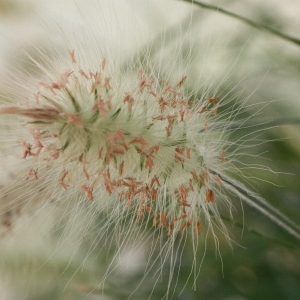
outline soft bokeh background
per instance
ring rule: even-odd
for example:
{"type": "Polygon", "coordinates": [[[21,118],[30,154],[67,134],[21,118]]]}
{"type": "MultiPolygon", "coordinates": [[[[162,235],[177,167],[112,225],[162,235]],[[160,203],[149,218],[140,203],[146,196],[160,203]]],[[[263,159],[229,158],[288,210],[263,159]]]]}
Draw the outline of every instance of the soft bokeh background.
{"type": "MultiPolygon", "coordinates": [[[[0,75],[4,77],[13,70],[27,65],[28,61],[25,52],[38,57],[37,48],[49,49],[66,45],[51,43],[59,33],[84,40],[83,32],[87,29],[95,33],[95,37],[107,44],[107,49],[113,49],[113,55],[123,57],[125,61],[135,55],[147,55],[149,64],[157,64],[164,70],[171,68],[185,69],[188,76],[187,84],[189,89],[202,91],[208,88],[218,91],[219,95],[252,105],[240,118],[252,117],[253,126],[236,131],[230,138],[234,140],[261,129],[259,138],[257,132],[248,138],[257,138],[256,146],[246,150],[255,157],[243,158],[244,163],[255,163],[267,166],[276,172],[262,171],[259,167],[245,170],[248,177],[244,182],[299,225],[300,199],[300,125],[254,126],[270,119],[300,118],[300,47],[263,31],[258,30],[222,14],[194,7],[190,4],[167,0],[96,1],[72,0],[57,1],[19,0],[0,0],[0,75]],[[187,57],[191,57],[192,64],[183,67],[187,57]]],[[[244,216],[237,200],[236,224],[227,223],[236,244],[230,247],[220,238],[221,259],[213,241],[208,238],[206,250],[200,240],[199,262],[206,251],[197,281],[196,290],[192,290],[193,274],[189,280],[193,257],[188,240],[183,255],[170,294],[181,299],[222,299],[231,300],[286,299],[293,300],[300,299],[300,267],[299,244],[283,231],[255,210],[244,205],[244,216]]],[[[127,299],[137,286],[142,278],[147,258],[145,253],[149,242],[145,241],[137,248],[127,250],[120,258],[120,264],[101,288],[90,293],[101,281],[111,258],[109,247],[118,247],[113,245],[97,249],[80,268],[92,241],[92,237],[74,254],[67,241],[63,248],[56,249],[53,242],[45,239],[41,228],[37,228],[42,221],[37,218],[28,227],[29,234],[16,244],[12,244],[0,251],[6,255],[1,257],[2,299],[127,299]]],[[[300,38],[300,2],[296,0],[281,1],[275,0],[262,1],[256,0],[246,1],[206,1],[299,38],[300,38]]],[[[166,264],[161,278],[151,272],[130,299],[163,299],[168,281],[168,268],[166,264]]],[[[5,85],[0,89],[5,92],[5,85]]]]}

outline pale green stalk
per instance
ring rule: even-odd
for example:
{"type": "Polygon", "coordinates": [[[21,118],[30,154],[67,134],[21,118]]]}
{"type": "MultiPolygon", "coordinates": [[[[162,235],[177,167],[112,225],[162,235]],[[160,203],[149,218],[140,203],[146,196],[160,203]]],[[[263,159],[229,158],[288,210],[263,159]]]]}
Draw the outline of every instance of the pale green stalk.
{"type": "Polygon", "coordinates": [[[199,1],[187,0],[182,0],[180,1],[191,3],[202,8],[212,10],[221,13],[239,20],[257,29],[266,31],[283,39],[290,42],[300,46],[300,39],[281,32],[273,28],[266,25],[255,22],[250,19],[247,18],[221,8],[218,6],[213,5],[204,3],[199,1]]]}
{"type": "Polygon", "coordinates": [[[211,130],[222,130],[226,124],[228,130],[243,129],[255,127],[269,128],[274,126],[291,125],[296,125],[300,124],[300,118],[298,117],[279,117],[277,118],[267,118],[253,119],[245,121],[234,121],[229,124],[229,125],[225,122],[217,122],[212,125],[210,129],[211,130]]]}
{"type": "Polygon", "coordinates": [[[244,202],[251,206],[257,210],[285,231],[295,238],[300,241],[300,229],[298,225],[293,222],[287,217],[267,202],[261,197],[255,193],[249,190],[244,186],[233,179],[224,174],[210,170],[211,173],[219,176],[221,180],[225,183],[228,190],[233,192],[244,202]]]}

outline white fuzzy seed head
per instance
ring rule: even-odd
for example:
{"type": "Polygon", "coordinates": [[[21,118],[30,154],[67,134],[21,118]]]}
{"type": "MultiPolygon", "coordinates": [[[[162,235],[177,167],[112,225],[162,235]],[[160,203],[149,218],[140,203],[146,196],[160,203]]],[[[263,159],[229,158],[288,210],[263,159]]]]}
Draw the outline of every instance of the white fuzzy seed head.
{"type": "MultiPolygon", "coordinates": [[[[210,169],[226,164],[226,160],[221,141],[216,144],[210,142],[208,123],[217,113],[219,99],[215,96],[200,100],[190,99],[185,96],[184,87],[186,76],[182,75],[174,84],[146,73],[142,68],[137,69],[134,75],[121,71],[104,59],[99,62],[99,67],[93,70],[86,67],[76,55],[76,51],[72,50],[63,72],[49,76],[48,80],[39,81],[36,88],[24,106],[7,106],[0,109],[1,114],[13,114],[24,117],[30,138],[20,142],[23,153],[23,158],[32,162],[32,166],[28,171],[26,179],[39,180],[39,171],[46,170],[50,181],[56,181],[56,187],[71,195],[78,192],[85,196],[86,201],[95,201],[100,209],[122,207],[121,218],[130,209],[136,222],[150,221],[154,227],[165,228],[167,233],[175,236],[189,228],[198,235],[202,230],[202,217],[211,230],[214,223],[224,230],[216,205],[217,200],[222,202],[220,189],[223,181],[210,169]]],[[[225,205],[231,206],[225,195],[223,199],[225,205]]]]}

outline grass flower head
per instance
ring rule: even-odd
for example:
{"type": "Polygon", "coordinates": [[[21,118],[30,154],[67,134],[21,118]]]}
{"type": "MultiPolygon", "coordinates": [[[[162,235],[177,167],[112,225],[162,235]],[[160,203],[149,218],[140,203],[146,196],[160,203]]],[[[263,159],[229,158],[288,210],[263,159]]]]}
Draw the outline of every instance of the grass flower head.
{"type": "Polygon", "coordinates": [[[211,169],[222,169],[226,162],[226,155],[222,147],[222,141],[216,141],[209,133],[210,122],[215,118],[220,100],[216,95],[199,100],[191,99],[184,92],[185,74],[176,83],[157,78],[152,74],[148,74],[141,68],[137,68],[134,75],[129,72],[124,74],[103,57],[99,62],[99,68],[88,69],[76,52],[72,50],[62,72],[49,75],[48,79],[37,82],[35,90],[23,105],[2,107],[0,113],[21,116],[26,122],[25,126],[30,137],[21,141],[22,158],[31,162],[26,176],[28,180],[39,180],[39,173],[46,169],[48,175],[65,194],[81,193],[86,200],[96,202],[99,208],[117,209],[122,217],[130,212],[134,222],[150,221],[154,227],[162,227],[170,236],[191,229],[196,234],[201,234],[203,221],[212,230],[214,224],[224,229],[215,204],[220,201],[230,207],[230,201],[221,193],[222,181],[211,169]]]}

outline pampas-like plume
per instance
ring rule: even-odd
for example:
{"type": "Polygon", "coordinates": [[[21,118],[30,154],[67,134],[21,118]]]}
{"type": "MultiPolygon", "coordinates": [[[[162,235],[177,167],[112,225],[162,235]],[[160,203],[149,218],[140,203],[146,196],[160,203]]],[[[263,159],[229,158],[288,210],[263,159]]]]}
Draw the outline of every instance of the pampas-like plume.
{"type": "Polygon", "coordinates": [[[179,78],[177,82],[173,83],[158,79],[139,68],[134,75],[122,76],[103,58],[98,69],[89,70],[82,61],[80,55],[76,59],[76,52],[73,50],[62,74],[53,74],[57,81],[40,81],[28,102],[26,107],[10,106],[0,108],[0,114],[9,114],[23,117],[30,138],[20,141],[24,159],[28,159],[31,165],[25,179],[33,178],[38,181],[40,172],[46,170],[51,181],[56,179],[56,186],[53,193],[65,193],[66,197],[78,192],[89,201],[95,201],[100,209],[108,207],[112,210],[121,208],[120,215],[126,215],[128,210],[132,211],[133,224],[151,220],[152,226],[165,228],[166,232],[171,236],[190,229],[198,235],[202,230],[203,221],[213,230],[213,223],[225,230],[219,215],[216,203],[221,201],[230,208],[231,204],[228,198],[222,194],[222,181],[218,176],[211,173],[210,169],[222,170],[226,164],[226,155],[222,147],[222,139],[216,143],[212,141],[209,131],[209,125],[217,113],[219,98],[214,95],[201,101],[192,100],[186,97],[183,87],[186,76],[179,78]],[[202,133],[196,133],[203,128],[202,133]]]}
{"type": "MultiPolygon", "coordinates": [[[[90,214],[86,214],[78,227],[83,234],[88,232],[93,220],[100,214],[105,215],[105,221],[98,235],[99,239],[104,238],[112,225],[117,227],[124,239],[123,243],[140,233],[157,234],[162,237],[167,236],[166,255],[170,255],[178,235],[190,234],[195,237],[202,235],[202,229],[211,231],[215,236],[215,230],[220,231],[231,241],[219,213],[219,206],[227,208],[231,215],[232,204],[225,192],[223,180],[215,173],[225,171],[230,162],[230,157],[222,147],[227,143],[220,136],[209,130],[217,116],[218,106],[223,102],[215,94],[198,99],[189,97],[184,88],[186,78],[185,74],[181,74],[175,82],[156,77],[154,73],[148,73],[141,65],[134,70],[121,71],[114,63],[102,56],[92,69],[81,52],[71,49],[63,62],[59,61],[59,68],[54,60],[48,71],[48,78],[38,81],[30,87],[31,93],[23,105],[10,104],[0,108],[0,113],[12,124],[16,134],[22,132],[17,146],[24,165],[20,168],[18,186],[24,185],[26,194],[15,197],[7,208],[8,214],[3,214],[10,231],[13,231],[16,214],[38,211],[54,202],[63,209],[60,215],[66,216],[71,205],[75,207],[82,204],[89,207],[90,214]],[[55,73],[58,68],[66,71],[55,73]]],[[[6,188],[4,193],[10,200],[11,188],[6,188]]]]}

